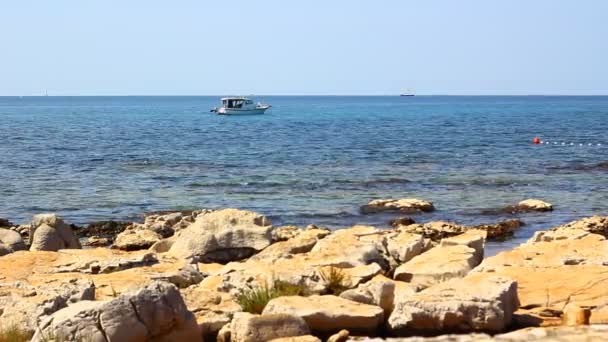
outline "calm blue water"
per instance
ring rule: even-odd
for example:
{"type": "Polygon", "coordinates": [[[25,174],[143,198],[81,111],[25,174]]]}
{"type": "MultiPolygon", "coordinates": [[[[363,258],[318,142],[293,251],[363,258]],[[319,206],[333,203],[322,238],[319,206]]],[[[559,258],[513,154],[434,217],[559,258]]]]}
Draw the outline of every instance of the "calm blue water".
{"type": "Polygon", "coordinates": [[[480,210],[508,205],[529,197],[542,198],[557,206],[553,213],[520,215],[527,224],[512,241],[492,244],[491,248],[505,248],[530,236],[534,230],[546,228],[586,215],[608,214],[608,169],[585,168],[608,160],[608,97],[259,97],[274,106],[267,116],[227,117],[213,115],[207,111],[217,105],[218,97],[0,97],[0,214],[16,222],[27,222],[34,213],[56,211],[74,224],[103,219],[131,219],[146,211],[177,208],[240,207],[267,214],[278,224],[315,224],[341,228],[357,222],[385,226],[392,215],[359,216],[358,207],[371,199],[387,197],[416,197],[435,201],[437,212],[414,216],[419,221],[445,219],[467,224],[498,221],[506,216],[481,216],[480,210]],[[534,146],[530,142],[534,135],[561,144],[534,146]],[[561,142],[577,144],[562,146],[561,142]]]}

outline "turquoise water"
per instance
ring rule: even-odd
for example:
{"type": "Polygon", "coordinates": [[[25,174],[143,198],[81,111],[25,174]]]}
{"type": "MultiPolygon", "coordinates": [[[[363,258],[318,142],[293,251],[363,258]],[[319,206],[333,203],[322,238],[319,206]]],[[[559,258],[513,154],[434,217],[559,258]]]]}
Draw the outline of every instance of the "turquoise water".
{"type": "Polygon", "coordinates": [[[16,222],[25,222],[38,212],[56,211],[75,224],[104,219],[132,219],[146,211],[181,208],[236,207],[254,210],[270,216],[277,224],[315,224],[341,228],[358,222],[386,227],[391,214],[360,216],[358,207],[373,198],[416,197],[435,201],[437,212],[413,216],[419,222],[442,219],[471,224],[495,221],[509,217],[480,215],[481,210],[504,206],[531,197],[546,199],[557,207],[553,213],[520,215],[527,224],[513,240],[493,244],[489,247],[500,249],[522,241],[538,229],[547,228],[582,216],[608,213],[608,166],[599,164],[608,160],[608,97],[455,97],[433,96],[399,97],[263,97],[256,98],[273,105],[267,116],[221,117],[208,112],[220,99],[212,97],[0,97],[0,214],[16,222]],[[553,144],[534,146],[530,140],[537,135],[553,144]]]}

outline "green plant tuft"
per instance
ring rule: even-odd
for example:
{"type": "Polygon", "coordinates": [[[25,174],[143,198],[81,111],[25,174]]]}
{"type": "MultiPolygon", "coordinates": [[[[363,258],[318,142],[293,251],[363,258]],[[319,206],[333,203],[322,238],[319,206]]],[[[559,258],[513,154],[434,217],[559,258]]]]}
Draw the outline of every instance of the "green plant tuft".
{"type": "Polygon", "coordinates": [[[16,325],[4,326],[0,326],[0,342],[26,342],[31,340],[32,334],[29,332],[21,328],[15,324],[16,325]]]}
{"type": "Polygon", "coordinates": [[[295,285],[287,282],[276,280],[274,280],[270,286],[268,284],[243,291],[237,298],[237,303],[242,307],[243,311],[255,314],[261,314],[268,302],[275,298],[283,296],[304,296],[309,293],[308,289],[303,285],[295,285]]]}
{"type": "Polygon", "coordinates": [[[326,287],[330,294],[338,295],[347,289],[345,282],[346,276],[342,270],[337,267],[331,266],[325,270],[321,269],[319,273],[322,279],[324,280],[326,287]]]}

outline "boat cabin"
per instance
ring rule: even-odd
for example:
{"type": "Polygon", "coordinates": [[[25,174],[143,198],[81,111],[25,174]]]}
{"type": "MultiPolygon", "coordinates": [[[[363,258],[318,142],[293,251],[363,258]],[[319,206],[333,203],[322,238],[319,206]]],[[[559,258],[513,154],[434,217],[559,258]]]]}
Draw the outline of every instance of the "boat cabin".
{"type": "Polygon", "coordinates": [[[222,98],[222,105],[224,108],[231,109],[237,109],[241,108],[248,107],[254,104],[253,101],[247,98],[243,97],[232,97],[228,98],[222,98]]]}

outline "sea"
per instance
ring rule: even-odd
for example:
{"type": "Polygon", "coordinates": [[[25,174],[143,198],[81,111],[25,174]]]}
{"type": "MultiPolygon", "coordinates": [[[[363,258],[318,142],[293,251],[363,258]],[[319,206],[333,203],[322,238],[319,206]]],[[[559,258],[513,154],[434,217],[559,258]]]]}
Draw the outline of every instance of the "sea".
{"type": "Polygon", "coordinates": [[[417,198],[434,201],[436,212],[409,215],[418,222],[445,220],[467,225],[496,222],[516,217],[527,223],[510,240],[486,244],[489,255],[514,246],[528,239],[535,231],[550,228],[588,215],[608,215],[608,97],[536,96],[255,96],[255,100],[273,105],[265,116],[218,116],[208,111],[219,104],[219,96],[125,97],[47,97],[0,97],[0,215],[16,223],[27,223],[35,213],[56,212],[71,223],[82,224],[100,220],[141,220],[143,213],[151,211],[233,207],[251,210],[267,215],[275,225],[314,225],[338,228],[359,224],[389,227],[389,221],[400,214],[390,213],[361,215],[358,208],[374,198],[417,198]],[[519,214],[486,213],[488,209],[506,207],[528,198],[542,199],[554,204],[554,212],[519,214]],[[538,136],[542,144],[531,143],[538,136]]]}

